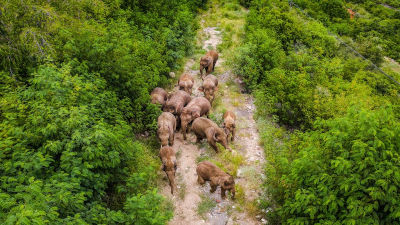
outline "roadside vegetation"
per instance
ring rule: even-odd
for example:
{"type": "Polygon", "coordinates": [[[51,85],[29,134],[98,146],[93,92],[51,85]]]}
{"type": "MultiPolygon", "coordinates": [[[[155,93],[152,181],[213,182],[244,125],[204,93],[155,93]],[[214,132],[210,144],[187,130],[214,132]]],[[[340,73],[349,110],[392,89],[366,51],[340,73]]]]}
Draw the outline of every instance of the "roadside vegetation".
{"type": "Polygon", "coordinates": [[[292,0],[307,12],[312,17],[320,21],[328,28],[335,33],[348,38],[346,40],[365,56],[375,63],[380,65],[383,61],[383,56],[387,56],[400,62],[400,33],[399,29],[400,25],[400,3],[396,0],[382,0],[378,1],[370,0],[351,0],[347,1],[339,0],[323,0],[319,1],[301,0],[292,0]]]}
{"type": "Polygon", "coordinates": [[[168,73],[181,67],[184,57],[192,52],[195,34],[198,24],[195,19],[198,9],[204,7],[205,1],[186,0],[182,1],[116,1],[112,0],[102,1],[27,1],[8,0],[0,2],[0,104],[1,108],[0,125],[0,224],[165,224],[172,216],[171,208],[156,191],[156,172],[159,168],[158,150],[139,138],[145,133],[154,134],[159,108],[149,103],[149,93],[154,87],[169,85],[168,73]]]}
{"type": "MultiPolygon", "coordinates": [[[[400,180],[400,166],[399,93],[400,87],[383,75],[374,70],[369,64],[339,44],[334,37],[329,34],[327,27],[340,33],[340,29],[351,23],[349,35],[366,26],[345,18],[346,12],[341,1],[328,1],[332,4],[340,4],[336,7],[321,8],[327,1],[294,1],[303,6],[312,15],[316,15],[323,23],[305,17],[297,9],[290,7],[288,1],[255,0],[241,2],[250,9],[246,22],[246,34],[239,52],[236,56],[236,73],[242,76],[248,90],[255,94],[260,133],[265,150],[267,161],[265,172],[264,194],[261,206],[271,224],[395,224],[400,222],[399,200],[400,180]],[[343,19],[336,19],[334,10],[338,10],[343,19]]],[[[376,44],[355,39],[354,46],[362,52],[375,51],[376,44]]],[[[390,38],[397,35],[380,32],[380,41],[386,43],[398,41],[390,38]]],[[[386,70],[395,79],[400,80],[400,75],[394,71],[386,70]]],[[[380,58],[384,52],[394,58],[395,54],[388,51],[379,51],[380,58]]],[[[357,1],[362,5],[373,4],[369,1],[357,1]]],[[[387,44],[387,48],[398,47],[398,44],[387,44]]],[[[372,54],[367,56],[377,63],[372,54]]],[[[366,39],[375,39],[368,35],[366,39]]]]}

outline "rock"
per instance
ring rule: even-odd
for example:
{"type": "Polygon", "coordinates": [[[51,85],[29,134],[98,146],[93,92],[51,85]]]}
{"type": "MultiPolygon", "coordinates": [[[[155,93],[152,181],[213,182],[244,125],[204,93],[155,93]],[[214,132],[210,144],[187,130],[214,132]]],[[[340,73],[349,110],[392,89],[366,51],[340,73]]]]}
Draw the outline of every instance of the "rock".
{"type": "Polygon", "coordinates": [[[267,224],[267,220],[263,218],[261,220],[262,224],[267,224]]]}
{"type": "Polygon", "coordinates": [[[170,72],[169,75],[172,79],[173,78],[175,77],[175,73],[174,72],[170,72]]]}
{"type": "Polygon", "coordinates": [[[210,224],[215,225],[226,225],[228,221],[229,218],[226,212],[218,214],[216,214],[211,217],[210,218],[210,224]]]}

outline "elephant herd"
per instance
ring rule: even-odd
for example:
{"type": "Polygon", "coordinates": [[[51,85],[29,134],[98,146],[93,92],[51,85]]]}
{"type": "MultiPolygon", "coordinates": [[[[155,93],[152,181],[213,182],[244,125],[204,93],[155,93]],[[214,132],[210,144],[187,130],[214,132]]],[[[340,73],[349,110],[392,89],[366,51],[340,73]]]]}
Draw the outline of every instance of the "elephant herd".
{"type": "MultiPolygon", "coordinates": [[[[174,144],[175,132],[180,128],[185,141],[187,138],[187,133],[191,130],[195,134],[197,143],[206,138],[208,143],[217,153],[218,149],[216,143],[220,143],[224,147],[230,150],[228,143],[229,135],[231,135],[231,141],[234,141],[236,116],[233,112],[228,111],[223,115],[224,121],[222,128],[208,118],[211,107],[218,89],[218,78],[211,74],[214,70],[218,57],[218,53],[212,50],[200,59],[200,75],[203,81],[198,90],[204,93],[204,97],[191,97],[194,79],[190,74],[185,74],[181,75],[178,82],[179,90],[173,93],[169,94],[163,89],[158,87],[151,92],[151,99],[152,103],[161,105],[163,112],[158,118],[158,128],[157,133],[161,146],[159,154],[162,162],[162,170],[164,170],[169,180],[172,195],[176,192],[175,173],[177,169],[177,165],[175,153],[172,147],[174,144]],[[203,78],[203,69],[207,71],[203,78]]],[[[197,167],[198,183],[201,185],[210,180],[211,192],[214,192],[219,185],[221,188],[221,197],[225,199],[225,191],[230,191],[234,199],[235,194],[235,182],[232,176],[228,174],[212,163],[207,161],[202,161],[197,167]]]]}

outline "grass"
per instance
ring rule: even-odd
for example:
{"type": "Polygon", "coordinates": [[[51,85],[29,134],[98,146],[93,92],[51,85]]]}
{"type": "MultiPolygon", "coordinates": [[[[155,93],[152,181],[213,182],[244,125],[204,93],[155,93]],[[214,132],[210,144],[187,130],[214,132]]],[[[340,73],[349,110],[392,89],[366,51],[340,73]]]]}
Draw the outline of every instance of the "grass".
{"type": "Polygon", "coordinates": [[[197,207],[197,211],[198,215],[202,217],[203,219],[207,219],[206,217],[206,213],[207,213],[213,208],[216,206],[216,202],[208,196],[203,194],[199,197],[201,197],[201,201],[198,205],[197,207]]]}
{"type": "Polygon", "coordinates": [[[222,112],[212,112],[214,113],[210,113],[209,116],[210,120],[214,121],[217,125],[219,125],[223,124],[223,117],[222,119],[223,115],[222,112]]]}
{"type": "Polygon", "coordinates": [[[260,214],[260,209],[257,200],[254,200],[250,201],[246,199],[245,192],[245,188],[238,184],[237,183],[235,187],[236,191],[236,199],[235,203],[237,211],[241,212],[245,211],[250,215],[253,217],[260,214]]]}
{"type": "Polygon", "coordinates": [[[230,174],[235,177],[237,176],[237,170],[238,170],[240,166],[244,164],[244,158],[241,154],[235,153],[237,152],[231,144],[232,151],[230,151],[217,144],[219,148],[219,152],[215,157],[211,159],[211,162],[215,163],[216,165],[226,172],[230,174]]]}
{"type": "Polygon", "coordinates": [[[181,156],[182,152],[182,151],[180,148],[176,153],[175,155],[178,160],[181,156]]]}
{"type": "Polygon", "coordinates": [[[395,74],[396,72],[399,78],[400,76],[400,64],[395,61],[393,61],[390,59],[386,57],[385,58],[382,68],[383,67],[385,69],[393,71],[395,74]]]}
{"type": "Polygon", "coordinates": [[[197,63],[195,62],[191,67],[190,69],[193,70],[199,70],[199,63],[197,63]]]}

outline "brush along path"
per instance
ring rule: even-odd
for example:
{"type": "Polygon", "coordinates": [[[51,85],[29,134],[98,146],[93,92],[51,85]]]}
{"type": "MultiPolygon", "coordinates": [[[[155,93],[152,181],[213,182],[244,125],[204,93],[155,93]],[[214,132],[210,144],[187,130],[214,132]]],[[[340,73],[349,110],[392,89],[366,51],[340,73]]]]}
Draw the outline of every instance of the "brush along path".
{"type": "MultiPolygon", "coordinates": [[[[170,193],[170,188],[166,179],[162,185],[162,194],[171,199],[174,206],[174,218],[168,223],[172,225],[207,224],[220,225],[247,224],[262,224],[261,217],[257,216],[257,208],[255,202],[259,195],[262,182],[262,166],[265,161],[262,149],[259,145],[259,136],[253,116],[255,108],[252,96],[242,93],[239,78],[233,74],[227,63],[224,63],[225,57],[221,53],[214,73],[219,79],[219,89],[209,117],[222,126],[222,115],[225,110],[232,110],[237,115],[236,128],[236,140],[229,143],[234,152],[223,150],[217,154],[210,148],[205,140],[199,145],[195,144],[195,136],[189,132],[187,141],[184,141],[181,132],[176,133],[173,147],[177,155],[178,168],[176,174],[176,181],[178,189],[173,197],[170,193]],[[209,183],[201,187],[197,182],[196,166],[199,161],[208,160],[213,162],[235,176],[236,186],[236,201],[229,197],[223,201],[220,197],[220,188],[214,193],[209,192],[210,188],[209,183]]],[[[200,44],[204,50],[215,49],[221,43],[222,35],[217,27],[203,27],[208,23],[207,19],[215,15],[209,15],[217,12],[216,8],[212,8],[203,18],[200,36],[205,38],[200,44]]],[[[195,84],[193,88],[193,96],[203,96],[203,93],[199,92],[198,88],[202,83],[198,68],[199,60],[197,56],[188,60],[185,66],[184,73],[190,73],[195,79],[195,84]]]]}

